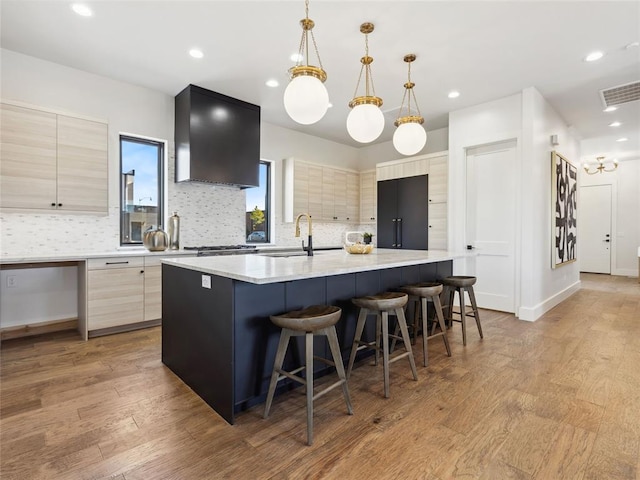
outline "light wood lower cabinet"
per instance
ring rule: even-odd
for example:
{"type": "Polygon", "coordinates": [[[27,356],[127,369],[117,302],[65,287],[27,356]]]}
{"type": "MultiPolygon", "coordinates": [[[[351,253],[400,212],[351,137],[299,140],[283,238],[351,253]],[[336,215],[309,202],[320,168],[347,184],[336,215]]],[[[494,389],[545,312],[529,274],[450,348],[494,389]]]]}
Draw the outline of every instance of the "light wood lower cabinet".
{"type": "Polygon", "coordinates": [[[87,266],[87,328],[90,336],[98,331],[115,327],[123,327],[161,319],[162,312],[161,257],[141,257],[89,259],[87,266]]]}
{"type": "Polygon", "coordinates": [[[88,331],[92,331],[129,324],[141,322],[144,317],[144,257],[126,259],[113,259],[89,260],[87,280],[88,284],[87,292],[88,302],[88,331]]]}
{"type": "Polygon", "coordinates": [[[144,290],[144,321],[150,321],[162,318],[162,274],[161,259],[157,257],[145,257],[144,290]]]}

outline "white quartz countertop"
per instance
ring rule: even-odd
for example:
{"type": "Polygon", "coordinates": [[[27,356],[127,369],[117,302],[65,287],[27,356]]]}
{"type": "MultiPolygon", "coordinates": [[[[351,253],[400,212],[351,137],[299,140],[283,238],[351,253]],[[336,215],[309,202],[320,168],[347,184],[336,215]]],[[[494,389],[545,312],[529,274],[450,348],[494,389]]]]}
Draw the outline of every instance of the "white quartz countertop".
{"type": "Polygon", "coordinates": [[[81,261],[94,258],[125,257],[148,256],[157,256],[166,257],[186,255],[195,255],[197,251],[181,250],[168,250],[156,252],[152,252],[144,248],[139,248],[133,247],[104,252],[70,253],[52,253],[17,256],[6,256],[4,255],[0,257],[0,264],[37,263],[52,262],[81,261]]]}
{"type": "Polygon", "coordinates": [[[287,256],[273,257],[266,254],[186,258],[163,259],[161,263],[209,274],[257,284],[263,284],[353,273],[445,261],[468,256],[467,252],[456,252],[433,250],[429,251],[423,250],[374,249],[371,254],[350,254],[343,250],[316,251],[312,257],[304,256],[287,256]]]}

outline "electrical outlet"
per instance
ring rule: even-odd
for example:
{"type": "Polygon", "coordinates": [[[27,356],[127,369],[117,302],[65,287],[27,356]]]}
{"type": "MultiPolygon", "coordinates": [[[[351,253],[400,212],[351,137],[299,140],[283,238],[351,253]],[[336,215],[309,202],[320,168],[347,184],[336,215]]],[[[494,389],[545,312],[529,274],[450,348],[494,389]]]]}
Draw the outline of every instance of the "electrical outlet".
{"type": "Polygon", "coordinates": [[[16,275],[8,275],[7,278],[7,287],[10,288],[14,288],[18,287],[18,280],[16,275]]]}
{"type": "Polygon", "coordinates": [[[211,289],[211,277],[208,275],[202,275],[202,287],[204,288],[211,289]]]}

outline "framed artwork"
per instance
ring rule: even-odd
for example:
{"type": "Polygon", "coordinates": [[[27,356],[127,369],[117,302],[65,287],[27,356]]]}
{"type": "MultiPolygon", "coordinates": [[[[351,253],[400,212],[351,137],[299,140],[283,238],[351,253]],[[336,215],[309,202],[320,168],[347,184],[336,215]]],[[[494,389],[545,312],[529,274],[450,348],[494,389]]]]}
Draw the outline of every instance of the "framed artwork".
{"type": "Polygon", "coordinates": [[[563,156],[554,151],[551,152],[552,188],[552,269],[576,261],[577,235],[576,213],[577,209],[577,168],[563,156]]]}

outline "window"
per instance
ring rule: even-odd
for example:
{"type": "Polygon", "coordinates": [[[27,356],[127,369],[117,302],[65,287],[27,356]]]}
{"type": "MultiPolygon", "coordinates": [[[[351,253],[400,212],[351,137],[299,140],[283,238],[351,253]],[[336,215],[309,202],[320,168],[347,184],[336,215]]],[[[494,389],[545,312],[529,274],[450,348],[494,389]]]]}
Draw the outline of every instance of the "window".
{"type": "Polygon", "coordinates": [[[246,189],[246,241],[249,243],[270,243],[270,197],[271,183],[270,179],[271,163],[266,161],[261,161],[259,168],[259,186],[246,189]]]}
{"type": "Polygon", "coordinates": [[[121,245],[142,244],[142,233],[149,228],[163,225],[163,163],[165,146],[164,142],[125,135],[120,135],[120,175],[121,179],[120,192],[120,241],[121,245]]]}

